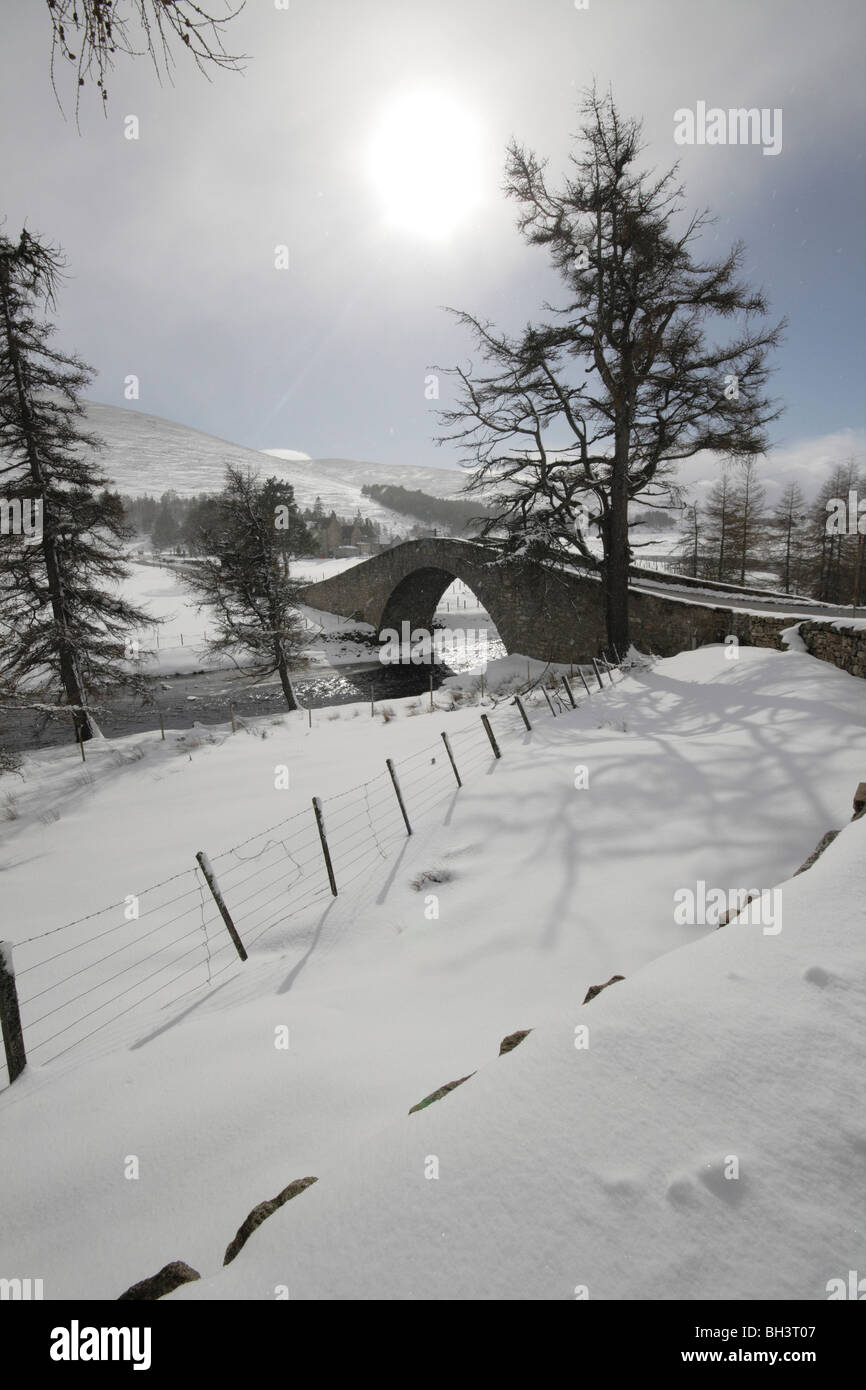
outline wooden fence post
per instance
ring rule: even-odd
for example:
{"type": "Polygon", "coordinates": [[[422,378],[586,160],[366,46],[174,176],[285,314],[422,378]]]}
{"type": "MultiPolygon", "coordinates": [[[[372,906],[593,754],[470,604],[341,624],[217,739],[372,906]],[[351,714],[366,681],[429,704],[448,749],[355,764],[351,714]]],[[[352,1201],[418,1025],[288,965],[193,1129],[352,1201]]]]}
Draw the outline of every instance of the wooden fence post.
{"type": "Polygon", "coordinates": [[[233,734],[236,733],[236,725],[234,705],[230,701],[230,707],[229,705],[231,724],[233,734]]]}
{"type": "Polygon", "coordinates": [[[236,929],[226,904],[207,855],[200,850],[196,855],[196,859],[213,896],[218,909],[228,930],[229,934],[241,960],[245,962],[248,958],[246,950],[236,929]]]}
{"type": "Polygon", "coordinates": [[[321,804],[319,797],[313,797],[312,802],[316,819],[323,854],[332,894],[335,898],[338,895],[331,858],[328,846],[321,804]]]}
{"type": "Polygon", "coordinates": [[[390,775],[404,821],[408,835],[412,834],[412,828],[407,813],[399,784],[392,760],[386,758],[386,766],[390,775]]]}
{"type": "Polygon", "coordinates": [[[591,660],[596,677],[597,678],[600,690],[603,690],[603,684],[597,661],[593,656],[591,660]]]}
{"type": "Polygon", "coordinates": [[[160,709],[159,713],[159,718],[161,734],[161,738],[164,742],[165,736],[164,720],[162,711],[160,709]]]}
{"type": "Polygon", "coordinates": [[[13,1083],[26,1067],[26,1057],[14,971],[11,944],[0,941],[0,1022],[10,1083],[13,1083]]]}
{"type": "Polygon", "coordinates": [[[553,706],[546,688],[542,684],[542,692],[544,695],[548,705],[548,707],[553,717],[556,717],[556,712],[553,706]]]}
{"type": "Polygon", "coordinates": [[[521,699],[519,695],[515,695],[514,703],[515,703],[519,711],[527,731],[531,731],[532,727],[521,699]]]}
{"type": "Polygon", "coordinates": [[[571,687],[567,678],[563,674],[562,679],[562,683],[568,696],[572,708],[577,708],[575,699],[571,687]]]}
{"type": "Polygon", "coordinates": [[[582,668],[578,667],[578,672],[580,676],[586,692],[587,696],[591,698],[591,692],[588,685],[586,680],[583,674],[582,668]]]}
{"type": "Polygon", "coordinates": [[[458,786],[461,788],[462,784],[447,734],[444,730],[441,734],[458,786]]]}
{"type": "Polygon", "coordinates": [[[484,714],[481,719],[490,742],[496,759],[501,758],[501,753],[498,744],[491,728],[488,716],[484,714]]]}

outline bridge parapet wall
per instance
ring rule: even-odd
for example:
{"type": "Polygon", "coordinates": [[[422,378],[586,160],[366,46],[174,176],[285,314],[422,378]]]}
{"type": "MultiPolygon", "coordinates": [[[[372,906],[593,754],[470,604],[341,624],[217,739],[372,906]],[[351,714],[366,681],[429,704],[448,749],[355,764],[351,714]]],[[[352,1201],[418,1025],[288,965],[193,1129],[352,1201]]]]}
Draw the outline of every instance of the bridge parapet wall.
{"type": "MultiPolygon", "coordinates": [[[[456,577],[473,591],[494,622],[507,651],[556,662],[587,662],[606,646],[602,588],[598,575],[555,570],[535,563],[504,560],[484,545],[441,538],[405,543],[304,589],[302,600],[310,606],[366,622],[379,631],[409,622],[412,629],[431,630],[437,602],[456,577]]],[[[782,649],[781,632],[797,618],[749,612],[642,591],[630,590],[631,639],[638,649],[665,657],[704,644],[722,642],[731,633],[742,643],[782,649]]]]}

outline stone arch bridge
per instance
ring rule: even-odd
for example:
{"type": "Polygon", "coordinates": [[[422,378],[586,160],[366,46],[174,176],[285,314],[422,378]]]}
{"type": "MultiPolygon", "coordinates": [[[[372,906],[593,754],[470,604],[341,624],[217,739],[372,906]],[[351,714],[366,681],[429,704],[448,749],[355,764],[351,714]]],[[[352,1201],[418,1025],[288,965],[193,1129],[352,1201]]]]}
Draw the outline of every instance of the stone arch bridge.
{"type": "MultiPolygon", "coordinates": [[[[300,598],[307,606],[371,624],[379,633],[408,622],[411,629],[432,630],[435,611],[444,591],[457,579],[464,581],[490,616],[507,651],[554,662],[587,662],[604,648],[606,640],[601,582],[597,574],[558,570],[535,563],[502,558],[482,544],[444,538],[409,541],[351,567],[336,576],[306,586],[300,598]]],[[[687,588],[679,598],[630,588],[630,619],[632,640],[639,649],[666,656],[696,645],[721,642],[732,632],[745,644],[781,646],[777,633],[793,619],[765,616],[689,601],[687,588]]]]}

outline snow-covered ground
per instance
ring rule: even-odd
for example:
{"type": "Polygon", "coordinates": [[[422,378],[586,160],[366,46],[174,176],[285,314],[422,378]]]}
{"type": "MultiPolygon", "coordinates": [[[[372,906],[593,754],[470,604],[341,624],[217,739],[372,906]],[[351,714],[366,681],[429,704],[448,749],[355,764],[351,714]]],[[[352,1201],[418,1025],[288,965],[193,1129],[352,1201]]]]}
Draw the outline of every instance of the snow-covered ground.
{"type": "Polygon", "coordinates": [[[45,1297],[112,1298],[171,1259],[184,1259],[204,1275],[174,1298],[385,1298],[604,1298],[826,1298],[826,1281],[863,1266],[862,1196],[866,819],[848,826],[811,870],[791,879],[825,830],[846,824],[866,760],[864,683],[803,653],[709,647],[638,669],[554,719],[538,695],[527,733],[510,704],[487,705],[503,756],[494,760],[475,705],[438,691],[433,714],[422,699],[396,702],[373,718],[358,705],[246,727],[94,744],[84,770],[73,748],[28,756],[23,779],[2,778],[0,796],[12,796],[0,857],[6,937],[21,975],[26,1037],[46,1034],[33,1020],[83,959],[76,1001],[58,1010],[75,1044],[51,1061],[61,1042],[34,1049],[32,1068],[0,1097],[0,1274],[44,1278],[45,1297]],[[148,915],[126,922],[123,902],[176,873],[191,877],[196,849],[210,853],[251,958],[240,965],[211,907],[192,928],[222,962],[210,988],[194,974],[184,998],[138,1000],[105,1027],[80,1015],[99,998],[106,951],[149,953],[148,915]],[[781,891],[768,924],[684,925],[674,902],[699,886],[781,891]],[[306,1174],[320,1181],[268,1219],[226,1271],[222,1253],[250,1208],[306,1174]],[[321,796],[340,894],[330,898],[309,800],[321,796]],[[256,918],[248,893],[267,863],[278,902],[256,918]],[[383,760],[393,758],[415,833],[406,837],[383,760]],[[407,1110],[438,1087],[475,1071],[470,1081],[416,1115],[407,1110]],[[112,903],[120,909],[28,945],[23,943],[112,903]],[[458,791],[439,735],[448,732],[464,784],[458,791]],[[513,1054],[496,1056],[504,1034],[533,1029],[513,1054]],[[616,974],[627,977],[584,1007],[586,990],[616,974]]]}

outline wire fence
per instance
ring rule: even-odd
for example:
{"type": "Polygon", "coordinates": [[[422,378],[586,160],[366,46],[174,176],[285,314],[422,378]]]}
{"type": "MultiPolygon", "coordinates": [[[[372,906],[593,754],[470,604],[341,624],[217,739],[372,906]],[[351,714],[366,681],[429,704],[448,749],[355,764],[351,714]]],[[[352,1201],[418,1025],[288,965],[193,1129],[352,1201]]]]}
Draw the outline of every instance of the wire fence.
{"type": "Polygon", "coordinates": [[[7,1062],[0,1054],[0,1089],[17,1075],[16,1054],[40,1065],[55,1061],[145,1006],[165,1009],[194,994],[202,995],[244,967],[228,929],[223,908],[247,951],[279,927],[283,942],[308,935],[314,910],[353,887],[387,861],[412,828],[454,797],[462,784],[501,755],[500,741],[526,733],[534,721],[564,713],[613,681],[615,665],[596,666],[578,691],[561,677],[546,687],[540,678],[520,694],[490,700],[480,720],[384,768],[373,778],[318,802],[318,812],[302,810],[233,847],[107,907],[15,943],[13,975],[12,952],[0,950],[0,1010],[7,1062]]]}

